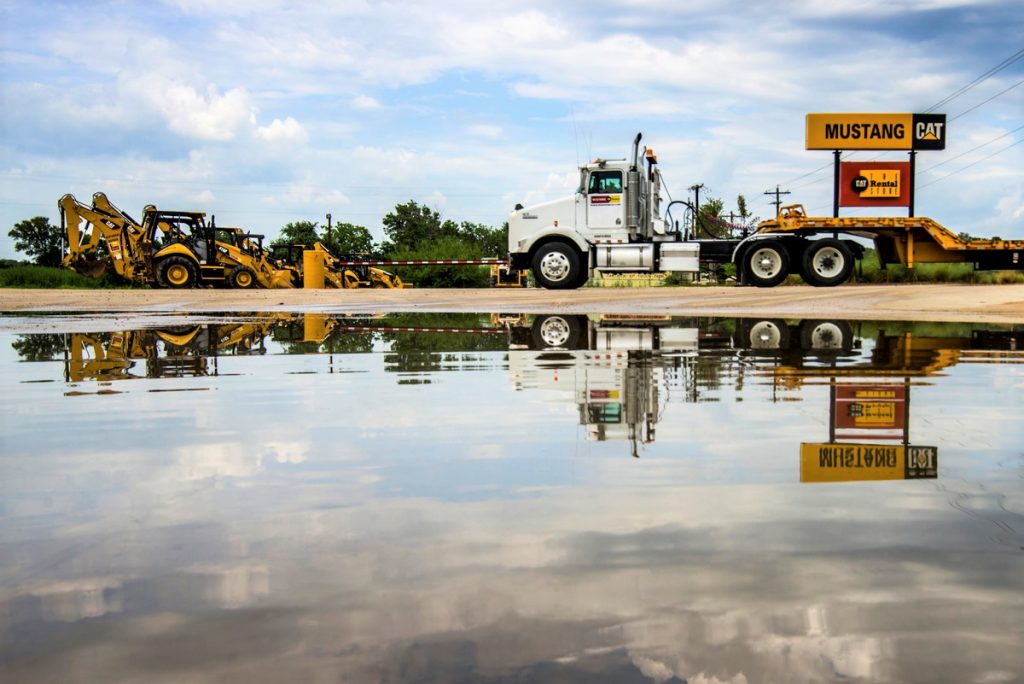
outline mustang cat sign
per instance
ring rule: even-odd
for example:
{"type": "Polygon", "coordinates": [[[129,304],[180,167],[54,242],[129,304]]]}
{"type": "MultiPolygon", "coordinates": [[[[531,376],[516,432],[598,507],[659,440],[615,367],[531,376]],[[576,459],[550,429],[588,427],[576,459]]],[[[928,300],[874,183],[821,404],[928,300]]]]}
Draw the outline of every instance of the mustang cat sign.
{"type": "Polygon", "coordinates": [[[808,113],[806,117],[806,149],[851,150],[940,150],[945,148],[946,114],[825,113],[808,113]]]}

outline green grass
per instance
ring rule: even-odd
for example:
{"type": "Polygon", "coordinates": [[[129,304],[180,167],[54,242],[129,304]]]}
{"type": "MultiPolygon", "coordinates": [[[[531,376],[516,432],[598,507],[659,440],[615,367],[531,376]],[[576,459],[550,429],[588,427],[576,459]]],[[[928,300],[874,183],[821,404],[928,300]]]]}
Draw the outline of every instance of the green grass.
{"type": "Polygon", "coordinates": [[[875,250],[867,249],[861,263],[856,268],[850,282],[873,283],[962,283],[991,284],[1024,283],[1024,273],[1016,271],[975,271],[971,263],[930,263],[918,264],[912,270],[900,265],[891,265],[886,269],[881,268],[875,250]]]}
{"type": "Polygon", "coordinates": [[[129,285],[116,277],[108,274],[98,278],[89,278],[68,269],[25,264],[18,264],[0,268],[0,287],[5,288],[70,289],[104,289],[129,287],[129,285]]]}

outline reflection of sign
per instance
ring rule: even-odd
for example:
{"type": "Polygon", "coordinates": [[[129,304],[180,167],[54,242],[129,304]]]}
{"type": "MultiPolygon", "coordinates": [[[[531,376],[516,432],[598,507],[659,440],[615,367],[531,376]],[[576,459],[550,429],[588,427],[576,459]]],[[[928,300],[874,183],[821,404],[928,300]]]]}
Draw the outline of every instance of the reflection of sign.
{"type": "Polygon", "coordinates": [[[852,150],[941,150],[945,148],[945,135],[946,119],[945,114],[891,114],[869,113],[812,113],[806,115],[806,149],[852,150]]]}
{"type": "Polygon", "coordinates": [[[906,389],[903,385],[884,384],[880,385],[836,385],[835,429],[903,430],[905,425],[906,407],[906,389]]]}
{"type": "Polygon", "coordinates": [[[590,201],[591,205],[620,205],[621,201],[621,195],[617,194],[613,194],[609,195],[590,195],[590,201]]]}
{"type": "Polygon", "coordinates": [[[802,443],[800,455],[800,482],[836,482],[914,479],[937,479],[937,447],[890,445],[831,443],[802,443]]]}
{"type": "Polygon", "coordinates": [[[909,162],[840,162],[840,206],[909,206],[911,178],[909,162]]]}

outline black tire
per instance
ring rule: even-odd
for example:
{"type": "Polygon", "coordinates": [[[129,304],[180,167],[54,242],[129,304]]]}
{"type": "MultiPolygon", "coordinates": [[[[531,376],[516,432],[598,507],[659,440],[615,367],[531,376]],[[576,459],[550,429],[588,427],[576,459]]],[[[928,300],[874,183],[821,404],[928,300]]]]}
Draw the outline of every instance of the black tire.
{"type": "Polygon", "coordinates": [[[537,283],[546,289],[574,289],[580,287],[581,272],[585,275],[580,254],[575,247],[560,241],[555,241],[540,246],[535,253],[532,260],[532,269],[537,283]]]}
{"type": "Polygon", "coordinates": [[[803,322],[800,327],[801,349],[808,351],[847,351],[853,348],[853,333],[849,324],[845,321],[827,320],[809,320],[803,322]]]}
{"type": "Polygon", "coordinates": [[[808,284],[819,287],[829,287],[841,284],[847,280],[852,272],[854,260],[853,254],[849,247],[841,241],[833,238],[827,238],[811,242],[807,247],[802,258],[802,276],[808,284]]]}
{"type": "Polygon", "coordinates": [[[743,256],[743,266],[747,283],[759,287],[773,287],[785,280],[789,271],[789,253],[780,240],[767,240],[762,242],[754,241],[743,256]]]}
{"type": "Polygon", "coordinates": [[[251,268],[244,266],[237,266],[230,272],[228,280],[232,288],[241,289],[251,289],[257,286],[256,274],[251,268]]]}
{"type": "Polygon", "coordinates": [[[741,348],[745,349],[767,351],[779,351],[787,349],[789,345],[789,328],[784,321],[777,319],[741,319],[739,328],[740,332],[738,343],[741,348]]]}
{"type": "Polygon", "coordinates": [[[181,255],[171,255],[161,260],[156,267],[157,282],[161,287],[171,289],[184,289],[196,287],[198,281],[198,269],[193,261],[181,255]]]}
{"type": "Polygon", "coordinates": [[[577,349],[586,327],[585,317],[569,315],[545,315],[536,317],[533,322],[531,330],[531,337],[534,349],[538,350],[553,349],[577,349]]]}

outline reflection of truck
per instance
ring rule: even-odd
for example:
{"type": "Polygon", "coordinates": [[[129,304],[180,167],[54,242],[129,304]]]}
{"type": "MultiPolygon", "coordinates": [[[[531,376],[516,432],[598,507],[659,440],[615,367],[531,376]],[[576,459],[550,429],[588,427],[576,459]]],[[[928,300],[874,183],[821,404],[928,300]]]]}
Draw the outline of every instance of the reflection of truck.
{"type": "Polygon", "coordinates": [[[237,228],[217,228],[213,222],[207,223],[204,212],[161,211],[150,205],[145,208],[141,224],[113,205],[103,193],[95,193],[91,207],[83,204],[69,194],[62,197],[58,204],[68,242],[68,253],[63,261],[66,267],[96,278],[112,263],[117,274],[132,282],[170,288],[188,288],[200,285],[243,287],[289,288],[294,286],[295,272],[288,268],[280,268],[269,260],[262,246],[262,236],[244,232],[237,228]]]}
{"type": "Polygon", "coordinates": [[[994,362],[1011,357],[1019,362],[1024,344],[1024,333],[1013,331],[975,331],[971,337],[930,337],[880,332],[873,339],[860,337],[846,321],[817,320],[790,322],[778,319],[740,319],[730,321],[631,316],[592,317],[559,314],[507,319],[510,330],[509,369],[517,388],[547,391],[577,404],[580,424],[586,427],[589,440],[629,440],[634,457],[640,445],[652,441],[665,401],[698,402],[728,377],[739,387],[747,383],[770,383],[774,391],[788,392],[813,379],[859,378],[906,378],[928,376],[961,362],[994,362]]]}
{"type": "Polygon", "coordinates": [[[882,264],[899,263],[911,268],[921,262],[967,262],[979,269],[1024,269],[1024,241],[965,239],[928,218],[840,218],[808,217],[799,205],[786,207],[776,219],[762,222],[754,234],[742,237],[714,238],[689,235],[669,219],[672,204],[662,208],[662,180],[654,153],[647,149],[641,158],[638,133],[629,160],[597,160],[581,168],[578,191],[570,197],[528,207],[518,205],[509,218],[509,248],[512,267],[532,270],[538,283],[546,288],[561,289],[580,287],[594,273],[697,273],[700,263],[735,263],[741,282],[765,288],[779,284],[792,272],[814,286],[833,286],[846,282],[864,248],[851,237],[873,240],[882,264]]]}

